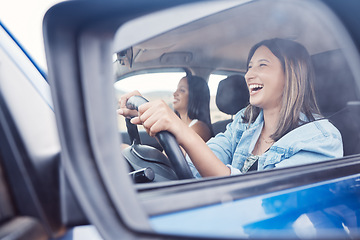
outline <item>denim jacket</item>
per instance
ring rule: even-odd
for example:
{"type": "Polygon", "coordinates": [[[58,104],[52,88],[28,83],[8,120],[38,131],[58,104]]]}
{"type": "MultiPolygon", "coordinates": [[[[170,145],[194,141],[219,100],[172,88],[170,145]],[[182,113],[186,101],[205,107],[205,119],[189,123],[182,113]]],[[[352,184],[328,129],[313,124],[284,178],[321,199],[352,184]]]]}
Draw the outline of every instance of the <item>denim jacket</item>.
{"type": "MultiPolygon", "coordinates": [[[[343,150],[341,134],[336,127],[332,125],[327,119],[322,119],[307,123],[289,132],[273,144],[268,151],[258,157],[258,170],[265,170],[277,167],[284,167],[316,162],[343,156],[343,150]]],[[[218,134],[207,142],[210,148],[221,161],[229,167],[231,171],[231,175],[237,174],[241,174],[240,170],[243,166],[246,160],[251,154],[260,135],[264,123],[263,116],[263,112],[261,111],[255,122],[249,125],[248,123],[242,123],[243,109],[236,114],[232,123],[228,124],[225,132],[218,134]]],[[[201,177],[189,158],[188,157],[189,164],[194,176],[201,177]]]]}

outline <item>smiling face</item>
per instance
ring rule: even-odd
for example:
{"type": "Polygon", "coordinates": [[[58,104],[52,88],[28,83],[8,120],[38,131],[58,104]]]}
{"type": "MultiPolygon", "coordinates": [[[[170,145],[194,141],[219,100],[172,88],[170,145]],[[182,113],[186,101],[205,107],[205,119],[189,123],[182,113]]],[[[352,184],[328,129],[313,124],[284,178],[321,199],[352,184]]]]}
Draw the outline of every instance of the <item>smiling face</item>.
{"type": "Polygon", "coordinates": [[[185,77],[183,77],[179,82],[176,90],[173,94],[174,98],[173,104],[174,110],[180,113],[187,113],[188,107],[189,90],[187,78],[185,77]]]}
{"type": "Polygon", "coordinates": [[[283,93],[285,82],[285,77],[280,60],[265,46],[260,46],[255,52],[251,59],[249,63],[248,70],[245,77],[249,91],[250,97],[250,104],[257,107],[261,108],[265,110],[272,109],[280,109],[281,107],[283,93]]]}

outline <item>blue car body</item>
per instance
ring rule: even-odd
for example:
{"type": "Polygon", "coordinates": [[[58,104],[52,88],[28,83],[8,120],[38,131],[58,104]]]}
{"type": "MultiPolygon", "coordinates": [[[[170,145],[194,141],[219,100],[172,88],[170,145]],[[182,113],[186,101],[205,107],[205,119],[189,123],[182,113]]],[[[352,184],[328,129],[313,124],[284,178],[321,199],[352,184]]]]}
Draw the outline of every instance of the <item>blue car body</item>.
{"type": "Polygon", "coordinates": [[[359,181],[359,174],[349,177],[336,179],[266,194],[195,209],[185,210],[180,212],[160,215],[151,218],[152,227],[159,232],[170,234],[215,238],[248,238],[254,236],[267,239],[272,237],[289,239],[308,238],[335,238],[346,239],[358,235],[358,222],[360,206],[359,181]]]}

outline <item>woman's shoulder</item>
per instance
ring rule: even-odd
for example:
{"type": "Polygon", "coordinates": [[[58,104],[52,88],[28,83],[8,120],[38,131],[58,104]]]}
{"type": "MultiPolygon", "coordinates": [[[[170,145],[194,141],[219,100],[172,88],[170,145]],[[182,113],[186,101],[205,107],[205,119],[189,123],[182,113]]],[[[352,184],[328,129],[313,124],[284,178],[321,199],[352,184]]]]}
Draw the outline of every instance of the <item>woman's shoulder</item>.
{"type": "Polygon", "coordinates": [[[200,120],[196,119],[196,121],[193,120],[192,122],[194,122],[191,126],[189,125],[200,137],[202,137],[205,142],[211,138],[211,131],[205,122],[204,122],[200,120]]]}
{"type": "MultiPolygon", "coordinates": [[[[299,127],[291,131],[278,140],[273,146],[272,148],[283,152],[285,158],[289,158],[296,159],[300,162],[307,161],[306,159],[313,161],[317,159],[329,159],[337,157],[341,157],[343,154],[343,145],[341,135],[338,129],[330,122],[326,119],[320,119],[306,123],[299,127]],[[300,152],[306,154],[314,154],[310,158],[303,155],[296,155],[300,152]],[[294,154],[298,157],[293,158],[294,154]]],[[[284,164],[280,164],[284,166],[284,164]]]]}
{"type": "Polygon", "coordinates": [[[308,132],[314,131],[324,136],[324,137],[331,136],[336,137],[341,139],[341,135],[340,132],[328,119],[322,118],[323,119],[318,119],[314,121],[304,124],[304,128],[308,128],[308,132]]]}
{"type": "Polygon", "coordinates": [[[305,123],[302,125],[291,131],[282,137],[280,140],[285,141],[295,142],[293,141],[302,142],[306,142],[310,144],[311,144],[312,140],[317,140],[317,141],[322,139],[324,140],[328,138],[332,138],[337,139],[341,141],[341,135],[339,130],[327,119],[319,119],[317,120],[305,123]]]}

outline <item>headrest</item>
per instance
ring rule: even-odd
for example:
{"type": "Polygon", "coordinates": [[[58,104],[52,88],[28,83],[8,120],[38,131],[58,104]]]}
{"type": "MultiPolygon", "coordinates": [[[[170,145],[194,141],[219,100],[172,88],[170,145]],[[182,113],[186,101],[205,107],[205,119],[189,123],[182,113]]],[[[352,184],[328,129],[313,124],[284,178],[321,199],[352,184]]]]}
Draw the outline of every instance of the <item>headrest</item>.
{"type": "Polygon", "coordinates": [[[315,92],[318,105],[322,114],[326,116],[336,112],[346,107],[347,102],[359,100],[358,96],[356,84],[352,71],[349,67],[346,59],[340,50],[335,50],[335,51],[319,54],[312,56],[312,60],[314,67],[316,79],[315,80],[315,92]]]}
{"type": "Polygon", "coordinates": [[[240,110],[248,105],[249,101],[249,94],[245,79],[242,75],[232,75],[220,81],[218,87],[216,97],[216,104],[219,110],[225,113],[230,115],[234,115],[240,110]]]}

